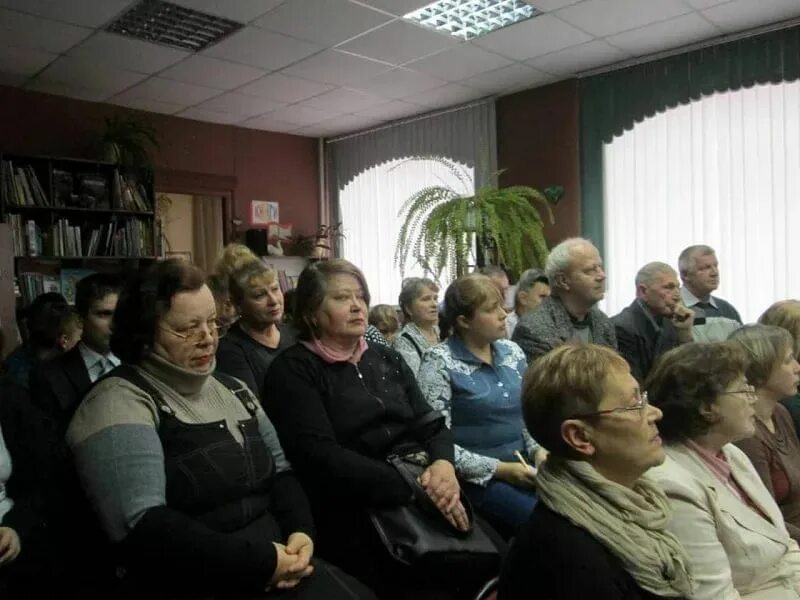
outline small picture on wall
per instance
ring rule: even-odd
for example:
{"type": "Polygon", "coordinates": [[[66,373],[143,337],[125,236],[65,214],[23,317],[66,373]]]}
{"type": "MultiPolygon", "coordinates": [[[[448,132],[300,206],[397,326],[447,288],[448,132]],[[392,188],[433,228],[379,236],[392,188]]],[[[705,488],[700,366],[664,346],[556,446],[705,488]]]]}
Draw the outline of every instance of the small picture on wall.
{"type": "Polygon", "coordinates": [[[192,264],[192,253],[189,251],[167,251],[164,256],[168,259],[179,259],[184,260],[192,264]]]}
{"type": "Polygon", "coordinates": [[[279,203],[277,202],[254,200],[251,203],[251,226],[266,226],[270,223],[279,222],[279,203]]]}

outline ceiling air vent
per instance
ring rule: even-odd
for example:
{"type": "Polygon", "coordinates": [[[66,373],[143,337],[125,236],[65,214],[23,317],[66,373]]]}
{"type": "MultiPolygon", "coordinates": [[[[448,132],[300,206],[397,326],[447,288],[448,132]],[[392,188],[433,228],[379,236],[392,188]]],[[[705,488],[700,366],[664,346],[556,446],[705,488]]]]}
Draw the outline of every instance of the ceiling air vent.
{"type": "Polygon", "coordinates": [[[425,27],[445,33],[463,40],[471,40],[487,34],[491,32],[542,14],[538,9],[521,0],[440,0],[405,15],[405,19],[415,22],[425,27]]]}
{"type": "Polygon", "coordinates": [[[199,51],[216,43],[220,40],[243,27],[243,24],[159,0],[142,0],[105,28],[107,31],[146,41],[191,51],[199,51]]]}

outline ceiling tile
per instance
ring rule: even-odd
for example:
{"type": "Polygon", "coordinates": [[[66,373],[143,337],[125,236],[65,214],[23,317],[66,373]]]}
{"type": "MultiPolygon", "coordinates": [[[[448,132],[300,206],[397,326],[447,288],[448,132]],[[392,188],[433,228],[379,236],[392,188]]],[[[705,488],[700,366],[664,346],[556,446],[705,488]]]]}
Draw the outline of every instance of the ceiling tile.
{"type": "Polygon", "coordinates": [[[360,57],[332,50],[328,50],[294,65],[284,70],[286,74],[337,85],[345,85],[357,79],[369,77],[387,71],[390,67],[384,63],[373,61],[360,57]]]}
{"type": "Polygon", "coordinates": [[[576,3],[583,0],[531,0],[526,3],[533,5],[539,10],[543,12],[548,12],[557,10],[576,3]]]}
{"type": "Polygon", "coordinates": [[[150,99],[186,105],[193,105],[220,94],[219,90],[211,88],[155,77],[151,78],[122,93],[119,97],[124,99],[137,98],[150,99]]]}
{"type": "Polygon", "coordinates": [[[681,0],[585,0],[585,1],[560,10],[554,14],[565,21],[595,36],[602,37],[671,18],[691,11],[691,7],[686,4],[681,0]]]}
{"type": "Polygon", "coordinates": [[[83,89],[102,91],[108,96],[118,93],[145,79],[147,75],[110,67],[100,62],[74,57],[62,56],[52,63],[37,77],[41,80],[66,84],[83,89]]]}
{"type": "Polygon", "coordinates": [[[59,82],[37,79],[26,84],[25,89],[78,99],[96,102],[101,102],[106,101],[110,94],[107,91],[95,88],[88,88],[59,82]]]}
{"type": "Polygon", "coordinates": [[[689,44],[721,35],[720,31],[712,25],[698,13],[691,13],[670,20],[646,26],[606,38],[609,43],[620,48],[631,55],[640,56],[689,44]]]}
{"type": "Polygon", "coordinates": [[[330,85],[287,76],[280,73],[273,73],[244,86],[237,90],[240,93],[266,98],[274,101],[286,103],[294,103],[317,95],[332,89],[330,85]]]}
{"type": "Polygon", "coordinates": [[[491,53],[470,44],[461,44],[455,48],[427,57],[406,65],[408,68],[426,73],[446,81],[458,81],[479,73],[492,70],[512,64],[511,60],[496,54],[491,53]]]}
{"type": "Polygon", "coordinates": [[[205,122],[209,122],[223,124],[233,124],[243,121],[244,117],[235,114],[205,110],[195,107],[191,107],[177,114],[176,116],[205,122]]]}
{"type": "Polygon", "coordinates": [[[259,115],[283,106],[282,104],[253,96],[248,96],[234,92],[230,92],[213,98],[202,103],[196,107],[202,110],[230,113],[244,118],[248,118],[259,115]]]}
{"type": "Polygon", "coordinates": [[[601,40],[597,40],[572,47],[527,61],[529,65],[539,70],[557,75],[571,75],[583,71],[615,63],[627,59],[629,55],[601,40]]]}
{"type": "Polygon", "coordinates": [[[393,99],[397,99],[409,96],[415,93],[423,92],[443,85],[445,82],[427,75],[406,69],[398,68],[363,81],[353,82],[352,87],[368,91],[378,95],[393,99]]]}
{"type": "Polygon", "coordinates": [[[429,109],[418,105],[400,101],[393,101],[388,103],[362,111],[357,112],[357,116],[363,116],[372,119],[382,120],[386,121],[423,113],[429,109]]]}
{"type": "Polygon", "coordinates": [[[401,17],[431,3],[433,0],[358,0],[360,3],[368,5],[401,17]]]}
{"type": "Polygon", "coordinates": [[[356,90],[340,88],[309,99],[302,104],[317,108],[335,110],[344,113],[351,113],[371,107],[386,103],[387,99],[383,97],[356,90]]]}
{"type": "Polygon", "coordinates": [[[333,46],[389,21],[392,17],[363,6],[351,3],[347,0],[286,0],[283,4],[252,24],[266,29],[313,42],[325,46],[333,46]]]}
{"type": "Polygon", "coordinates": [[[733,0],[733,1],[710,8],[701,12],[703,15],[726,32],[736,32],[763,25],[774,23],[800,15],[800,2],[796,0],[733,0]]]}
{"type": "Polygon", "coordinates": [[[288,123],[294,123],[300,126],[310,125],[325,120],[330,119],[339,115],[339,111],[331,110],[325,110],[296,104],[291,106],[283,107],[271,112],[270,116],[276,120],[288,123]]]}
{"type": "Polygon", "coordinates": [[[731,1],[729,0],[684,0],[695,9],[700,10],[731,1]]]}
{"type": "Polygon", "coordinates": [[[109,100],[113,104],[150,112],[165,114],[174,114],[186,108],[187,104],[179,104],[142,98],[122,98],[116,97],[109,100]]]}
{"type": "Polygon", "coordinates": [[[422,28],[404,21],[397,20],[339,46],[340,50],[397,65],[401,65],[412,60],[458,45],[459,41],[454,38],[422,28]]]}
{"type": "Polygon", "coordinates": [[[430,107],[442,107],[455,105],[477,99],[487,95],[486,91],[455,84],[449,84],[438,88],[433,89],[419,94],[415,94],[411,99],[420,104],[430,107]]]}
{"type": "Polygon", "coordinates": [[[505,90],[512,87],[531,87],[553,79],[545,73],[521,64],[515,64],[510,66],[486,73],[481,74],[463,81],[463,84],[493,92],[497,92],[505,90]]]}
{"type": "Polygon", "coordinates": [[[81,41],[92,33],[90,29],[69,25],[8,10],[0,9],[0,39],[5,46],[22,46],[53,53],[62,53],[81,41]]]}
{"type": "Polygon", "coordinates": [[[0,0],[0,6],[6,7],[68,23],[94,28],[102,27],[122,13],[130,6],[134,4],[135,0],[89,0],[0,0]]]}
{"type": "Polygon", "coordinates": [[[43,69],[51,62],[59,57],[59,55],[45,52],[29,48],[13,47],[0,47],[0,71],[7,74],[26,75],[32,75],[43,69]]]}
{"type": "Polygon", "coordinates": [[[158,74],[162,77],[188,83],[194,83],[225,90],[233,89],[265,75],[265,71],[240,64],[200,55],[194,55],[158,74]]]}
{"type": "Polygon", "coordinates": [[[322,48],[313,44],[254,27],[247,27],[242,30],[224,39],[215,45],[203,51],[202,54],[225,59],[264,69],[273,70],[279,69],[313,54],[322,48]]]}
{"type": "Polygon", "coordinates": [[[297,134],[304,135],[318,135],[325,136],[338,135],[363,130],[378,124],[382,121],[362,115],[343,115],[320,123],[297,130],[297,134]]]}
{"type": "Polygon", "coordinates": [[[172,0],[174,3],[210,14],[220,16],[242,23],[247,23],[263,15],[270,10],[281,4],[283,0],[172,0]]]}
{"type": "Polygon", "coordinates": [[[275,119],[270,113],[268,114],[241,122],[239,126],[248,128],[287,133],[295,131],[298,129],[298,125],[294,123],[289,123],[275,119]]]}
{"type": "Polygon", "coordinates": [[[70,56],[102,61],[103,63],[124,69],[149,74],[153,74],[189,56],[189,52],[101,31],[68,52],[70,56]]]}
{"type": "Polygon", "coordinates": [[[523,60],[557,51],[567,47],[577,45],[592,40],[591,36],[560,20],[550,15],[542,15],[500,30],[473,41],[475,45],[518,60],[523,60]]]}

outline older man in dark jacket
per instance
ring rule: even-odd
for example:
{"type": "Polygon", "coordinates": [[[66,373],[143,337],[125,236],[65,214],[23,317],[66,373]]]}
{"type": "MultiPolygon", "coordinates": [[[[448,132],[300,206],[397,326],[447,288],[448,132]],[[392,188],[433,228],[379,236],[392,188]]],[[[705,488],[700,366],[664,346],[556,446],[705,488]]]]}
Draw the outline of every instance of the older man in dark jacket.
{"type": "Polygon", "coordinates": [[[595,307],[604,296],[606,278],[599,252],[591,242],[582,238],[569,238],[552,249],[547,260],[545,272],[551,287],[551,297],[547,298],[532,312],[521,318],[511,339],[521,346],[527,357],[529,363],[563,343],[572,340],[604,345],[617,349],[617,343],[614,328],[607,315],[595,307]]]}
{"type": "Polygon", "coordinates": [[[676,272],[668,264],[660,262],[651,262],[640,269],[636,276],[636,299],[620,313],[611,318],[615,328],[620,353],[628,361],[632,373],[638,381],[643,382],[659,356],[682,343],[692,341],[693,312],[681,304],[680,297],[680,288],[676,272]]]}

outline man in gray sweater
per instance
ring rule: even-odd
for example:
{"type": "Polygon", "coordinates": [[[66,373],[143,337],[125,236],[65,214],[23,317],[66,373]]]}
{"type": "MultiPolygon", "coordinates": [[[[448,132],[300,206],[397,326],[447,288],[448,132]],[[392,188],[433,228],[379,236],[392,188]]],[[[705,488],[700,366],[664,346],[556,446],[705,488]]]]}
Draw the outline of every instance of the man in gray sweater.
{"type": "Polygon", "coordinates": [[[614,327],[607,315],[595,307],[605,294],[605,274],[598,249],[588,240],[581,238],[569,238],[551,249],[544,271],[551,285],[551,296],[547,298],[532,312],[521,318],[511,339],[521,346],[527,357],[529,363],[562,343],[572,340],[605,345],[617,349],[614,327]]]}

